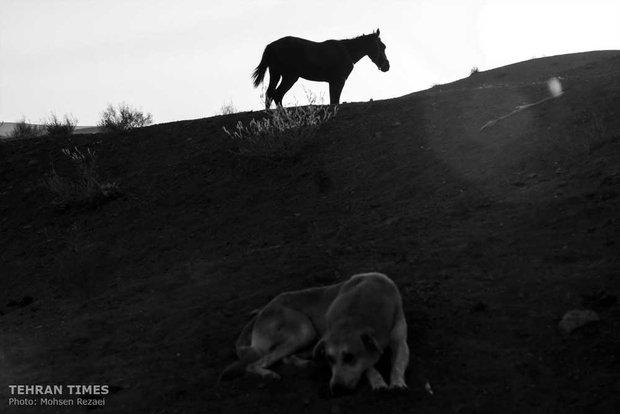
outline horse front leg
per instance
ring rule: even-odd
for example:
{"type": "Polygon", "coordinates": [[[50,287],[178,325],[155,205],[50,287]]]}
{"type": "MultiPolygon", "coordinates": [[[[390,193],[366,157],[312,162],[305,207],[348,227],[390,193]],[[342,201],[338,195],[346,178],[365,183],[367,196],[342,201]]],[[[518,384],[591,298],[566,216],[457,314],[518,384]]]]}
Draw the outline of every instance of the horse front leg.
{"type": "Polygon", "coordinates": [[[339,80],[335,81],[329,81],[330,103],[332,105],[338,105],[339,103],[341,93],[345,83],[345,80],[339,80]]]}

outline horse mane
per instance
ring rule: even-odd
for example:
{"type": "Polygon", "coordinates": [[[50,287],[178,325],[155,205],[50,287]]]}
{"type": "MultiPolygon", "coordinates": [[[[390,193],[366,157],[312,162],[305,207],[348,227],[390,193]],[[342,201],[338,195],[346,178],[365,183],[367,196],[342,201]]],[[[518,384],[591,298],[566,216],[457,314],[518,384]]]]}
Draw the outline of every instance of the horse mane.
{"type": "Polygon", "coordinates": [[[376,34],[372,33],[374,34],[365,34],[357,36],[358,37],[344,39],[340,40],[342,42],[349,45],[354,44],[360,44],[360,41],[364,41],[376,34]]]}
{"type": "Polygon", "coordinates": [[[342,39],[345,40],[357,40],[362,38],[366,38],[375,34],[376,33],[373,33],[369,34],[363,34],[352,38],[342,39]]]}
{"type": "Polygon", "coordinates": [[[373,34],[368,35],[364,34],[354,38],[344,39],[339,41],[344,45],[352,59],[355,64],[359,60],[366,54],[365,50],[367,41],[373,34]]]}

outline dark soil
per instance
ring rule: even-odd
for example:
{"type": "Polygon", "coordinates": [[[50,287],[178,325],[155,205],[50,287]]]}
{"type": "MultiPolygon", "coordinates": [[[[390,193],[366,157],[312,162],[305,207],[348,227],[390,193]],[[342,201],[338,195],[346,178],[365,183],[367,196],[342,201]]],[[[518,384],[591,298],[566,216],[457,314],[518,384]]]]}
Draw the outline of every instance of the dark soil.
{"type": "Polygon", "coordinates": [[[86,408],[8,406],[10,384],[108,384],[110,391],[100,412],[121,413],[404,413],[611,413],[620,406],[620,310],[617,303],[620,278],[620,52],[611,51],[543,58],[480,73],[460,81],[391,100],[341,105],[339,112],[295,158],[271,161],[236,157],[233,144],[221,129],[262,114],[246,113],[152,126],[123,135],[96,135],[0,142],[0,411],[19,413],[76,412],[86,408]],[[216,386],[219,371],[235,359],[233,342],[252,312],[282,291],[332,283],[364,271],[383,271],[395,280],[403,293],[412,357],[407,376],[409,391],[372,393],[365,382],[355,394],[332,398],[326,390],[330,372],[320,365],[308,370],[280,367],[283,380],[274,382],[246,376],[216,386]],[[67,168],[61,148],[75,147],[95,150],[100,182],[117,183],[121,196],[59,208],[44,182],[52,163],[60,173],[67,168]],[[601,320],[564,335],[556,324],[569,309],[597,310],[601,320]],[[566,92],[560,97],[522,111],[480,131],[487,122],[548,96],[546,80],[557,75],[566,92]],[[428,381],[435,395],[424,390],[428,381]]]}

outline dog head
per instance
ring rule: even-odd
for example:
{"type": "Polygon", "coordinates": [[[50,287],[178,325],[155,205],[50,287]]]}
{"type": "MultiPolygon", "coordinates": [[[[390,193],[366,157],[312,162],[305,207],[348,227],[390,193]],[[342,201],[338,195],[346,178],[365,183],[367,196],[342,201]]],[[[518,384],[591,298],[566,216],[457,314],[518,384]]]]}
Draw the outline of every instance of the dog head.
{"type": "Polygon", "coordinates": [[[334,330],[323,337],[316,345],[313,352],[315,358],[319,358],[324,357],[330,365],[332,373],[330,384],[330,389],[332,393],[342,390],[350,391],[356,387],[363,373],[369,368],[375,365],[382,355],[383,350],[371,333],[348,330],[334,330]]]}

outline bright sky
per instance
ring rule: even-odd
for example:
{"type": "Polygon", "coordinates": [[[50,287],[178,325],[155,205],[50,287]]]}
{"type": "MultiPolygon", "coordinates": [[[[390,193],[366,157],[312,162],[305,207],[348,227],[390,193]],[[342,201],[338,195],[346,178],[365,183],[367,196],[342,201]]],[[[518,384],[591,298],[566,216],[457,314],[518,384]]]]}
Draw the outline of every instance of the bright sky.
{"type": "MultiPolygon", "coordinates": [[[[221,111],[222,105],[231,104],[238,110],[261,110],[260,89],[253,89],[250,76],[267,44],[281,37],[292,35],[318,41],[353,37],[379,29],[392,67],[388,73],[381,73],[367,57],[358,62],[342,93],[341,101],[360,101],[396,97],[468,76],[472,66],[484,70],[536,57],[593,50],[620,49],[620,0],[384,0],[222,0],[0,0],[0,121],[15,122],[25,117],[34,124],[54,114],[73,114],[81,125],[95,125],[107,105],[123,102],[152,114],[156,123],[213,116],[221,111]]],[[[329,101],[327,84],[301,81],[285,96],[285,103],[307,103],[302,86],[329,101]]]]}

